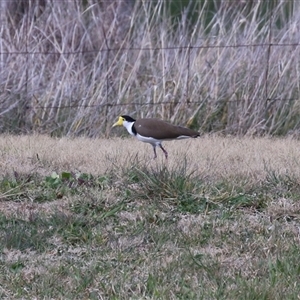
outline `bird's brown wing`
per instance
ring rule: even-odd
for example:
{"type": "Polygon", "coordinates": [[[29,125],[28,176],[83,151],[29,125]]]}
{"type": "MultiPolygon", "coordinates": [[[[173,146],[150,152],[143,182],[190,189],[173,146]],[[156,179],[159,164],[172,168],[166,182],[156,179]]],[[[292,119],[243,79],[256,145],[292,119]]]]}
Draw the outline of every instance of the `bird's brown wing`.
{"type": "Polygon", "coordinates": [[[161,120],[157,119],[139,119],[134,124],[136,131],[141,135],[147,137],[151,137],[159,140],[170,139],[175,139],[181,136],[197,137],[200,136],[199,132],[183,127],[179,126],[175,126],[171,124],[161,120]]]}

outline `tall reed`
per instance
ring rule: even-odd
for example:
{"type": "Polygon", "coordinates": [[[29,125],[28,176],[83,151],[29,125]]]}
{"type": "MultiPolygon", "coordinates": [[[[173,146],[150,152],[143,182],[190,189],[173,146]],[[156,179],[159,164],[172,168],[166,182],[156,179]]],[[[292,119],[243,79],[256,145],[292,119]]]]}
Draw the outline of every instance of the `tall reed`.
{"type": "Polygon", "coordinates": [[[234,5],[227,1],[222,5],[217,1],[201,1],[191,15],[187,5],[176,18],[174,9],[168,8],[165,1],[63,1],[29,0],[13,7],[13,1],[2,2],[0,33],[0,130],[25,133],[34,131],[56,135],[108,136],[111,125],[118,114],[129,114],[135,117],[158,117],[209,132],[221,132],[233,134],[270,134],[283,135],[297,132],[299,128],[299,39],[297,27],[300,17],[300,9],[281,1],[274,1],[271,7],[266,7],[263,0],[244,4],[234,5]]]}

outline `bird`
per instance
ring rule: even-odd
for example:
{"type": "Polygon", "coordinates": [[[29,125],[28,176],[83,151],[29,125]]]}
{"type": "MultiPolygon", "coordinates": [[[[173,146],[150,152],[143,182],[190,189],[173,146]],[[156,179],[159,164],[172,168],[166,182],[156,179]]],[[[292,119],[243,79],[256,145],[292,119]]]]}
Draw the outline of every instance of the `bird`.
{"type": "Polygon", "coordinates": [[[151,118],[143,118],[135,120],[135,119],[127,115],[121,115],[116,123],[114,123],[112,127],[119,126],[123,126],[128,130],[129,134],[134,136],[140,141],[151,144],[153,148],[154,154],[154,159],[158,158],[157,157],[156,148],[158,145],[164,153],[166,159],[168,159],[168,153],[162,145],[163,141],[173,140],[177,140],[189,138],[196,138],[200,136],[200,133],[194,130],[185,127],[173,125],[169,123],[159,119],[151,118]]]}

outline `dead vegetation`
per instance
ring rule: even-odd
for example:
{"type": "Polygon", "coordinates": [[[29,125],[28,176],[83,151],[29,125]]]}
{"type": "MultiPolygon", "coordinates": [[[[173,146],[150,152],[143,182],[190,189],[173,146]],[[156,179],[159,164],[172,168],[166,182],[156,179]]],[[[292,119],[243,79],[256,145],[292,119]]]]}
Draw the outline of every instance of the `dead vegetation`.
{"type": "Polygon", "coordinates": [[[234,6],[225,2],[199,1],[199,7],[195,7],[192,26],[188,26],[187,15],[175,16],[176,23],[165,6],[172,1],[62,1],[27,1],[31,5],[26,6],[24,1],[2,1],[0,37],[0,96],[1,110],[0,129],[6,131],[27,133],[31,131],[56,135],[86,135],[91,137],[108,136],[111,120],[121,113],[128,113],[138,117],[157,117],[198,128],[206,132],[220,132],[259,135],[267,133],[282,135],[289,133],[298,134],[299,124],[299,90],[298,86],[299,70],[298,60],[299,54],[297,25],[300,11],[293,1],[280,1],[272,2],[256,1],[242,2],[234,6]]]}

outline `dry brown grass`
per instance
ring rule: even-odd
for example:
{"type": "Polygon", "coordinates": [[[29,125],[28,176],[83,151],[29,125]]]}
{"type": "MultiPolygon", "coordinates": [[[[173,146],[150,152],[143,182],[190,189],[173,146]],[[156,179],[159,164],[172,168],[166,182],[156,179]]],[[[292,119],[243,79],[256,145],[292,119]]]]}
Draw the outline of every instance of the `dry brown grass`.
{"type": "Polygon", "coordinates": [[[185,14],[174,23],[164,6],[170,1],[90,1],[41,1],[40,11],[33,4],[17,14],[11,1],[2,2],[0,33],[0,94],[1,112],[0,131],[52,133],[56,135],[87,135],[91,137],[105,136],[109,128],[109,120],[122,113],[134,114],[138,117],[158,117],[183,123],[189,122],[206,132],[244,133],[285,135],[290,132],[299,133],[299,70],[298,61],[299,53],[297,25],[300,13],[299,7],[291,1],[275,1],[272,5],[264,1],[242,1],[237,5],[218,5],[218,1],[199,1],[198,14],[193,29],[187,28],[185,14]],[[215,14],[207,17],[215,9],[215,14]]]}
{"type": "Polygon", "coordinates": [[[275,170],[283,176],[287,171],[298,176],[300,175],[299,160],[300,162],[299,141],[292,138],[279,138],[223,137],[216,135],[202,137],[195,140],[165,142],[164,144],[170,155],[167,162],[158,148],[158,159],[153,161],[153,151],[151,146],[138,141],[133,138],[92,139],[88,138],[53,138],[43,135],[24,135],[20,136],[2,135],[0,139],[0,169],[2,174],[10,173],[14,170],[18,172],[37,172],[45,175],[53,172],[72,171],[76,170],[96,175],[102,174],[114,165],[121,167],[128,164],[129,158],[137,156],[145,162],[152,164],[167,164],[171,166],[178,163],[186,154],[190,168],[207,177],[236,177],[237,175],[246,176],[254,180],[259,180],[265,177],[269,169],[275,170]]]}

